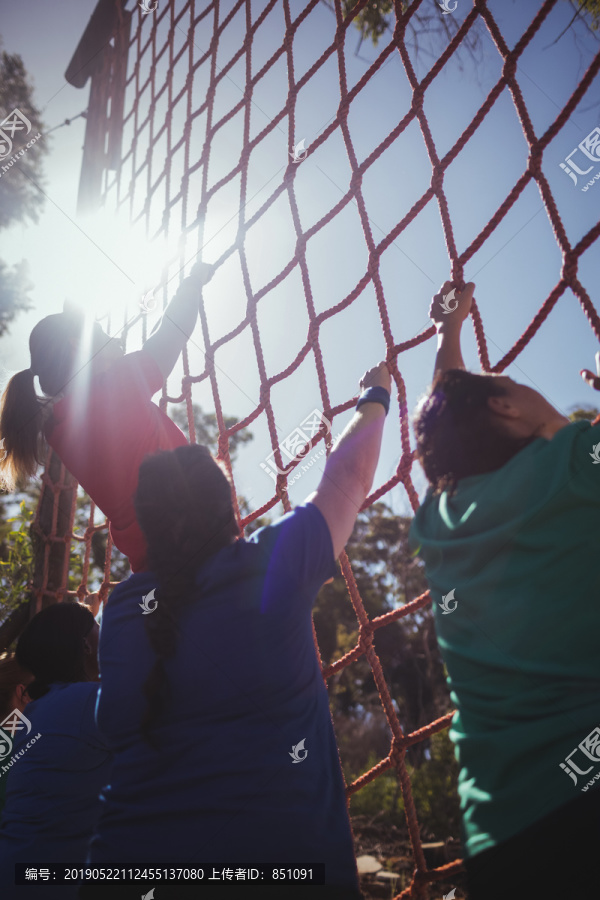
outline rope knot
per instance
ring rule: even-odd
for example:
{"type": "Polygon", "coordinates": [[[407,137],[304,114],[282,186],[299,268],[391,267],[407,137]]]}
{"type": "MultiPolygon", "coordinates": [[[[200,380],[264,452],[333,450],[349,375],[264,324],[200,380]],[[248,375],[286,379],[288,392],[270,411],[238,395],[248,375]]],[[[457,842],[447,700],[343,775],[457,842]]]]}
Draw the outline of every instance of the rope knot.
{"type": "Polygon", "coordinates": [[[360,625],[358,635],[358,647],[364,652],[371,646],[373,641],[372,634],[372,627],[370,621],[369,623],[360,625]]]}
{"type": "Polygon", "coordinates": [[[441,192],[443,188],[444,171],[441,167],[437,167],[432,171],[431,186],[432,190],[437,194],[441,192]]]}
{"type": "Polygon", "coordinates": [[[261,384],[259,392],[259,398],[260,404],[264,409],[270,400],[270,386],[268,382],[261,384]]]}
{"type": "Polygon", "coordinates": [[[517,65],[517,59],[511,56],[508,56],[504,63],[503,72],[503,77],[506,83],[509,79],[513,79],[516,73],[517,65]]]}
{"type": "Polygon", "coordinates": [[[577,278],[578,268],[578,257],[571,253],[568,253],[565,258],[563,265],[561,274],[563,281],[564,281],[571,286],[573,281],[577,278]]]}
{"type": "Polygon", "coordinates": [[[532,148],[529,158],[527,170],[529,171],[534,178],[538,178],[541,174],[541,170],[542,154],[539,148],[532,148]]]}
{"type": "Polygon", "coordinates": [[[309,324],[308,331],[308,338],[311,344],[315,344],[317,342],[319,335],[319,325],[316,320],[312,320],[309,324]]]}

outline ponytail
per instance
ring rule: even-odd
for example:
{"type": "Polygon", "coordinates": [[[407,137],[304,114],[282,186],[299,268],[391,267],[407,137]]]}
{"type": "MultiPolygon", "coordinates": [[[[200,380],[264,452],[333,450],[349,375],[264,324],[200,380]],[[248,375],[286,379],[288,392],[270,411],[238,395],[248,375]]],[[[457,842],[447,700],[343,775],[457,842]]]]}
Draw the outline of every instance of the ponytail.
{"type": "Polygon", "coordinates": [[[43,452],[43,441],[42,430],[46,403],[37,396],[34,386],[34,375],[30,368],[16,374],[9,381],[2,398],[0,410],[0,446],[4,452],[0,454],[0,487],[9,491],[14,490],[18,481],[32,477],[42,462],[43,452]]]}
{"type": "Polygon", "coordinates": [[[146,706],[140,725],[141,734],[148,744],[155,749],[159,749],[153,729],[166,709],[171,698],[171,687],[167,677],[166,662],[175,655],[180,632],[178,622],[184,609],[194,598],[194,586],[196,569],[203,560],[199,557],[192,556],[195,566],[183,553],[172,561],[182,566],[179,570],[168,563],[164,567],[155,563],[154,570],[159,569],[160,587],[155,593],[158,595],[155,613],[146,620],[146,631],[152,648],[155,654],[155,660],[143,688],[146,706]]]}
{"type": "Polygon", "coordinates": [[[72,346],[80,341],[84,326],[83,315],[68,311],[47,316],[32,329],[29,341],[31,368],[20,372],[11,378],[3,394],[0,411],[0,487],[13,491],[19,480],[32,477],[43,460],[45,445],[43,438],[43,427],[46,416],[51,410],[51,400],[63,392],[72,374],[75,352],[72,346]],[[40,387],[46,399],[37,396],[34,386],[34,376],[39,378],[40,387]]]}

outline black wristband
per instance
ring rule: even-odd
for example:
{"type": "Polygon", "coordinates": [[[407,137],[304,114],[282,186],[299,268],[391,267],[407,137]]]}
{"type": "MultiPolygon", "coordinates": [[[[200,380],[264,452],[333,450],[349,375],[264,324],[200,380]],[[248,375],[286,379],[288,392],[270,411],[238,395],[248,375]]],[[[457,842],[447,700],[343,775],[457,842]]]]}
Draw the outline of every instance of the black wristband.
{"type": "Polygon", "coordinates": [[[380,386],[374,386],[366,389],[360,396],[357,403],[356,408],[358,411],[362,404],[370,402],[376,402],[381,403],[384,407],[386,415],[388,414],[390,405],[390,393],[384,388],[380,386]]]}

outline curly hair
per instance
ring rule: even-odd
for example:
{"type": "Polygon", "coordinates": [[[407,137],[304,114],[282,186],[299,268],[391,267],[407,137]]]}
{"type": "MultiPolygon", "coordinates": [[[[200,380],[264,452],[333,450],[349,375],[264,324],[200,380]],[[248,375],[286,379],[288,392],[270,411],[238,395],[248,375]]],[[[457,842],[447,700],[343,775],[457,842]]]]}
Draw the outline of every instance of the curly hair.
{"type": "Polygon", "coordinates": [[[239,527],[236,520],[230,483],[224,471],[205,446],[194,444],[155,454],[146,458],[140,466],[138,486],[134,498],[137,519],[147,542],[149,567],[156,575],[158,582],[155,597],[157,604],[155,611],[145,621],[148,638],[157,658],[144,686],[147,707],[141,723],[142,735],[151,746],[158,747],[152,729],[167,705],[170,693],[165,664],[167,659],[175,655],[179,634],[178,623],[182,610],[197,596],[194,592],[195,577],[199,567],[220,550],[229,545],[239,536],[239,527]]]}
{"type": "Polygon", "coordinates": [[[511,436],[498,428],[488,404],[488,398],[506,396],[507,390],[493,375],[472,373],[461,369],[449,369],[438,376],[427,395],[419,404],[413,422],[416,439],[416,455],[435,494],[445,490],[453,494],[459,480],[466,477],[483,474],[499,469],[533,440],[535,436],[519,438],[511,436]]]}

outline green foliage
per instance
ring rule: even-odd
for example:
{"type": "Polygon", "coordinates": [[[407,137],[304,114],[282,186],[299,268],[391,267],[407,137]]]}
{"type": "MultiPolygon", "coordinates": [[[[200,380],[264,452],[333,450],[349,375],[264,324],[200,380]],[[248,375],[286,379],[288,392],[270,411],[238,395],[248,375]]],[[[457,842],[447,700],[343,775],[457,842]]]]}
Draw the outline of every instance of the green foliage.
{"type": "Polygon", "coordinates": [[[454,747],[446,729],[433,735],[430,746],[430,758],[426,764],[417,770],[410,771],[412,792],[419,814],[419,819],[423,828],[427,830],[427,837],[431,839],[444,840],[449,836],[458,838],[460,825],[460,804],[456,786],[458,777],[459,767],[455,757],[454,747]]]}
{"type": "Polygon", "coordinates": [[[587,408],[579,408],[572,411],[569,415],[569,419],[573,422],[585,420],[592,421],[600,414],[600,410],[592,407],[587,408]]]}
{"type": "MultiPolygon", "coordinates": [[[[403,729],[408,734],[451,709],[442,663],[433,626],[432,609],[426,608],[411,616],[391,623],[375,631],[374,644],[403,729]]],[[[372,619],[395,609],[425,592],[427,588],[422,562],[413,556],[407,542],[411,519],[395,516],[381,501],[360,514],[347,548],[356,581],[368,616],[372,619]]],[[[322,659],[326,665],[341,657],[356,644],[358,633],[357,617],[349,600],[344,578],[340,575],[321,589],[314,608],[314,621],[322,659]]],[[[365,655],[328,681],[331,707],[337,729],[340,717],[358,718],[380,706],[377,688],[365,655]]],[[[408,757],[416,766],[422,761],[427,741],[410,748],[408,757]]]]}
{"type": "MultiPolygon", "coordinates": [[[[42,135],[13,165],[10,170],[0,178],[0,228],[5,228],[14,223],[28,219],[33,221],[37,221],[44,198],[37,186],[42,177],[41,165],[43,157],[48,152],[47,141],[42,135]]],[[[30,138],[45,130],[39,112],[32,100],[33,89],[29,81],[22,59],[19,55],[3,52],[0,56],[0,122],[16,108],[28,118],[32,126],[30,138]]],[[[15,135],[13,153],[22,149],[23,140],[15,135]]]]}
{"type": "MultiPolygon", "coordinates": [[[[361,41],[369,37],[375,47],[386,30],[393,29],[395,23],[394,4],[393,0],[370,0],[354,18],[353,23],[361,35],[361,41]]],[[[444,16],[437,10],[420,8],[409,19],[407,34],[410,39],[415,42],[419,35],[429,31],[444,32],[449,38],[456,30],[457,26],[452,16],[444,16]]],[[[569,26],[580,16],[585,16],[591,29],[597,31],[600,25],[600,0],[569,0],[576,12],[569,26]]],[[[345,17],[358,5],[359,0],[342,0],[342,10],[345,17]]],[[[474,42],[467,48],[472,52],[477,49],[475,40],[472,36],[466,40],[474,42]]],[[[409,3],[403,0],[401,7],[403,15],[409,7],[409,3]]]]}
{"type": "MultiPolygon", "coordinates": [[[[429,60],[431,65],[438,57],[459,29],[458,17],[450,15],[443,15],[437,3],[422,4],[409,15],[404,32],[404,45],[412,51],[414,60],[429,60]]],[[[396,22],[394,0],[371,0],[353,16],[352,24],[360,32],[359,47],[367,37],[375,47],[386,32],[393,32],[396,22]]],[[[476,63],[482,56],[482,43],[476,30],[471,29],[462,41],[456,55],[457,66],[462,69],[462,61],[465,53],[476,63]]],[[[342,11],[345,16],[352,15],[360,0],[342,0],[342,11]]],[[[403,0],[400,7],[403,15],[410,7],[408,0],[403,0]]],[[[334,12],[336,12],[332,0],[322,0],[334,12]]]]}
{"type": "MultiPolygon", "coordinates": [[[[206,445],[212,454],[216,456],[218,452],[218,440],[219,436],[217,418],[214,413],[205,413],[198,404],[192,404],[193,417],[197,443],[206,445]]],[[[238,447],[252,440],[253,436],[248,428],[243,428],[229,438],[229,448],[232,465],[235,461],[238,447]]],[[[184,433],[189,440],[189,432],[187,412],[185,405],[177,404],[170,407],[169,414],[175,423],[184,433]]],[[[229,416],[224,416],[225,427],[228,429],[237,424],[239,420],[235,417],[229,416]]]]}
{"type": "MultiPolygon", "coordinates": [[[[448,837],[459,838],[460,830],[460,803],[457,791],[458,767],[454,754],[454,750],[447,729],[432,736],[426,765],[416,768],[407,763],[407,770],[410,777],[413,798],[418,811],[422,837],[426,840],[445,841],[448,837]]],[[[379,823],[402,827],[404,823],[404,804],[398,778],[395,769],[389,769],[351,796],[349,814],[376,817],[379,823]]],[[[368,756],[365,767],[360,771],[353,771],[344,766],[344,773],[347,783],[353,782],[357,776],[370,769],[380,761],[381,757],[375,752],[368,756]]]]}
{"type": "MultiPolygon", "coordinates": [[[[437,644],[431,609],[427,607],[417,613],[384,626],[375,632],[374,643],[400,724],[406,735],[449,711],[451,706],[444,668],[437,644]]],[[[378,502],[360,514],[347,548],[354,575],[368,616],[372,619],[405,604],[425,592],[427,585],[422,562],[414,556],[407,542],[411,519],[394,515],[386,504],[378,502]]],[[[392,737],[368,661],[363,656],[328,680],[330,706],[346,782],[350,783],[389,754],[392,737]]],[[[420,820],[425,833],[444,839],[449,835],[458,837],[459,818],[456,791],[457,768],[451,744],[445,731],[407,749],[407,766],[417,785],[420,820]]],[[[358,623],[343,579],[340,575],[321,589],[314,610],[315,627],[323,662],[328,665],[355,646],[358,634],[358,623]]],[[[403,802],[396,772],[392,768],[351,796],[351,815],[367,815],[400,827],[404,825],[403,802]]]]}
{"type": "MultiPolygon", "coordinates": [[[[394,769],[389,769],[360,789],[351,795],[349,811],[352,816],[363,815],[378,819],[380,823],[391,824],[402,826],[404,822],[404,806],[397,776],[394,769]]],[[[371,754],[368,758],[365,770],[370,769],[382,759],[375,754],[371,754]]],[[[361,773],[351,773],[344,771],[347,782],[352,781],[361,773]]]]}
{"type": "MultiPolygon", "coordinates": [[[[459,29],[459,16],[444,15],[437,0],[428,4],[423,3],[408,16],[404,36],[405,45],[414,52],[414,59],[429,59],[433,64],[459,29]]],[[[375,47],[387,31],[393,32],[396,21],[394,0],[369,0],[351,21],[360,34],[359,48],[364,40],[369,39],[375,47]]],[[[598,31],[600,24],[600,0],[569,0],[575,13],[559,38],[574,25],[577,19],[583,19],[592,31],[598,31]]],[[[465,55],[478,65],[484,61],[483,44],[477,31],[472,28],[463,39],[456,53],[457,68],[462,69],[465,55]]],[[[359,5],[359,0],[342,0],[342,11],[345,18],[359,5]]],[[[402,15],[411,7],[407,0],[402,0],[401,7],[402,15]]],[[[322,0],[334,12],[333,0],[322,0]]]]}
{"type": "Polygon", "coordinates": [[[28,264],[24,260],[17,264],[12,269],[0,260],[0,338],[7,332],[10,324],[18,313],[22,311],[27,311],[34,308],[28,299],[28,293],[31,289],[32,285],[27,275],[28,271],[28,264]]]}
{"type": "MultiPolygon", "coordinates": [[[[41,162],[48,149],[42,136],[0,177],[0,229],[27,219],[37,221],[44,198],[37,185],[42,179],[41,162]]],[[[17,108],[30,120],[32,126],[30,137],[36,136],[43,128],[39,113],[32,101],[32,90],[21,57],[2,52],[0,56],[0,122],[17,108]]],[[[27,276],[27,264],[22,262],[11,269],[0,260],[0,337],[7,332],[9,325],[20,311],[26,311],[32,308],[27,296],[31,286],[27,276]]],[[[0,163],[4,164],[20,151],[26,141],[16,136],[12,154],[0,163]]]]}
{"type": "MultiPolygon", "coordinates": [[[[87,586],[89,591],[94,594],[99,588],[104,578],[108,530],[103,530],[94,533],[91,540],[90,553],[90,565],[88,573],[87,586]]],[[[68,586],[68,590],[77,590],[82,580],[85,555],[85,546],[84,542],[74,539],[71,544],[70,552],[68,586]]],[[[89,496],[79,487],[76,504],[76,508],[73,528],[74,534],[83,537],[88,527],[91,508],[91,502],[89,496]]],[[[112,582],[120,582],[130,575],[129,564],[126,557],[113,546],[110,563],[109,578],[112,582]]],[[[99,526],[104,520],[104,515],[96,509],[94,524],[99,526]]]]}
{"type": "Polygon", "coordinates": [[[600,0],[575,0],[578,10],[581,14],[589,16],[590,20],[589,24],[592,30],[597,30],[600,25],[600,0]]]}
{"type": "Polygon", "coordinates": [[[0,528],[1,539],[0,546],[0,583],[2,619],[29,600],[33,571],[33,550],[30,529],[34,516],[33,510],[24,499],[20,504],[17,515],[1,523],[0,528]]]}
{"type": "MultiPolygon", "coordinates": [[[[378,43],[379,39],[390,26],[389,17],[394,8],[394,0],[371,0],[354,19],[354,24],[361,34],[361,39],[369,37],[375,47],[378,43]]],[[[343,0],[342,6],[344,17],[353,10],[360,0],[343,0]]],[[[409,3],[403,2],[402,11],[404,12],[409,3]]]]}
{"type": "MultiPolygon", "coordinates": [[[[217,418],[214,413],[205,413],[198,404],[192,404],[196,441],[207,446],[213,456],[217,456],[219,435],[217,418]]],[[[253,434],[248,428],[243,428],[233,434],[229,439],[229,449],[232,466],[236,463],[238,447],[254,439],[253,434]]],[[[189,430],[187,412],[185,405],[171,405],[169,414],[173,420],[189,439],[189,430]]],[[[270,523],[270,517],[263,516],[246,525],[246,536],[270,523]]],[[[237,498],[241,516],[245,517],[251,512],[250,508],[244,497],[238,494],[237,498]]],[[[237,424],[239,420],[232,416],[224,416],[224,423],[227,430],[237,424]]]]}

